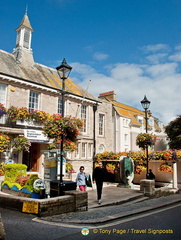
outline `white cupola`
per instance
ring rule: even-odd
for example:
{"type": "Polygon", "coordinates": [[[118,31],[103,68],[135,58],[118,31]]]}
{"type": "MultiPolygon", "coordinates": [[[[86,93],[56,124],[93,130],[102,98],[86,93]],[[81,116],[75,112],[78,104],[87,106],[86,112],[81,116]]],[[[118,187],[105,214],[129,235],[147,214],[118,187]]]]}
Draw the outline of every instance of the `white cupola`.
{"type": "Polygon", "coordinates": [[[19,26],[15,31],[17,32],[16,43],[16,47],[13,52],[14,56],[15,55],[17,63],[21,63],[24,59],[22,58],[26,57],[26,60],[33,60],[34,63],[31,46],[32,35],[32,32],[34,32],[33,28],[32,28],[28,17],[27,12],[26,12],[19,26]]]}

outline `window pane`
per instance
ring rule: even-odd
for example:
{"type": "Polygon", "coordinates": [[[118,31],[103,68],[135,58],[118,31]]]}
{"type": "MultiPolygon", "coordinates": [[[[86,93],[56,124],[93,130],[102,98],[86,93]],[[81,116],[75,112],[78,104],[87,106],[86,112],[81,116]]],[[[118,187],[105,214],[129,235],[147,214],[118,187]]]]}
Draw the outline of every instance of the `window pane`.
{"type": "Polygon", "coordinates": [[[87,126],[86,125],[87,119],[86,106],[82,105],[81,108],[81,120],[82,120],[84,124],[82,130],[82,132],[86,132],[86,128],[87,126]]]}
{"type": "Polygon", "coordinates": [[[86,143],[82,143],[82,157],[85,158],[86,156],[86,143]]]}
{"type": "Polygon", "coordinates": [[[88,143],[88,157],[91,158],[92,156],[92,144],[90,143],[88,143]]]}
{"type": "Polygon", "coordinates": [[[6,105],[6,85],[2,84],[0,84],[0,103],[3,103],[1,104],[6,105]]]}
{"type": "Polygon", "coordinates": [[[99,114],[99,135],[104,135],[104,115],[103,114],[99,114]]]}
{"type": "Polygon", "coordinates": [[[62,114],[62,99],[59,98],[58,101],[58,114],[62,114]]]}
{"type": "Polygon", "coordinates": [[[36,110],[38,110],[38,98],[39,94],[34,92],[30,92],[29,101],[29,111],[36,110]]]}

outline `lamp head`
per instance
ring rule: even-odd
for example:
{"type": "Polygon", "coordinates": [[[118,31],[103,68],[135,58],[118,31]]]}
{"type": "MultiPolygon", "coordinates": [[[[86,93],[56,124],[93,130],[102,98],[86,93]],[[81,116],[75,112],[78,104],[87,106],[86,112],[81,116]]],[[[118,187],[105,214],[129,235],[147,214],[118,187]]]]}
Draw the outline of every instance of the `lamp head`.
{"type": "Polygon", "coordinates": [[[149,107],[151,102],[147,99],[146,95],[145,95],[143,100],[141,102],[142,106],[146,111],[149,107]]]}
{"type": "Polygon", "coordinates": [[[67,79],[72,69],[72,67],[71,66],[67,64],[66,59],[64,58],[61,64],[61,65],[56,68],[59,75],[61,79],[67,79]]]}

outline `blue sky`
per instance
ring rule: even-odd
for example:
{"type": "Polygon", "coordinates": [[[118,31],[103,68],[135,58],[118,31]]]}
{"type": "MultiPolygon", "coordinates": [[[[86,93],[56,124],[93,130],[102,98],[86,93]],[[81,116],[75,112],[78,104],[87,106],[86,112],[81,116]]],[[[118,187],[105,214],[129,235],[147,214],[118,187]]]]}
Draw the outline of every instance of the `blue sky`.
{"type": "Polygon", "coordinates": [[[26,11],[26,6],[28,6],[28,16],[34,31],[32,39],[32,46],[35,61],[42,64],[55,68],[59,65],[64,57],[73,68],[70,78],[86,89],[96,97],[102,92],[110,91],[114,90],[117,95],[117,100],[128,105],[136,107],[142,110],[140,103],[145,94],[151,102],[150,109],[152,113],[166,124],[180,114],[181,92],[181,70],[180,66],[181,58],[181,0],[72,0],[1,0],[0,11],[0,49],[8,52],[12,52],[15,46],[16,32],[14,31],[19,25],[26,11]]]}

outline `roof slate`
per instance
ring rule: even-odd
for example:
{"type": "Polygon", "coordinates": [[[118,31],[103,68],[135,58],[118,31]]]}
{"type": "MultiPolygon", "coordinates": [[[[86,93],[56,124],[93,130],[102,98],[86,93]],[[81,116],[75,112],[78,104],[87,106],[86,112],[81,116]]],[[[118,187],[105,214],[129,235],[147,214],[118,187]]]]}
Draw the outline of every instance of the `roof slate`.
{"type": "MultiPolygon", "coordinates": [[[[22,79],[45,85],[53,88],[62,89],[62,80],[60,79],[56,69],[51,68],[34,62],[34,64],[27,64],[27,62],[22,60],[22,61],[17,62],[14,54],[9,53],[2,50],[0,50],[0,73],[6,74],[9,75],[13,77],[22,78],[22,79]]],[[[69,78],[65,82],[65,91],[79,96],[87,98],[98,101],[97,100],[96,98],[95,98],[89,93],[69,78]]]]}

